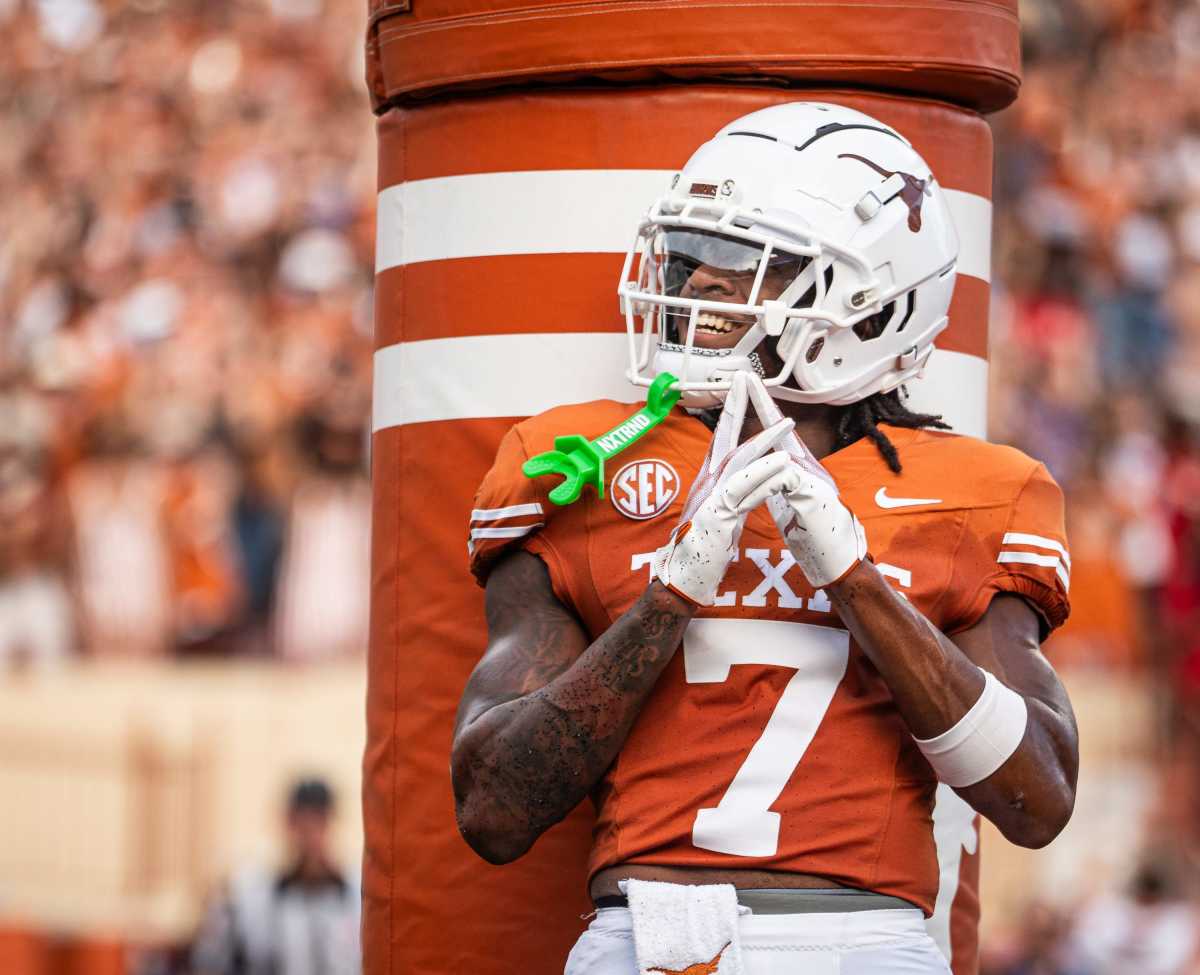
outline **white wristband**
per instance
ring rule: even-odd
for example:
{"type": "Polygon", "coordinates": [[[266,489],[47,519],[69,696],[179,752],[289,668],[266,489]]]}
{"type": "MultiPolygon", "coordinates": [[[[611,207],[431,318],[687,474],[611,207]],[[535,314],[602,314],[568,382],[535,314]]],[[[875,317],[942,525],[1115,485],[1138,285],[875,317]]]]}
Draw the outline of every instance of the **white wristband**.
{"type": "Polygon", "coordinates": [[[952,728],[929,740],[914,739],[941,782],[956,788],[976,784],[994,773],[1018,748],[1023,738],[1028,718],[1027,706],[1023,697],[1009,688],[985,669],[985,684],[982,694],[968,712],[952,728]]]}

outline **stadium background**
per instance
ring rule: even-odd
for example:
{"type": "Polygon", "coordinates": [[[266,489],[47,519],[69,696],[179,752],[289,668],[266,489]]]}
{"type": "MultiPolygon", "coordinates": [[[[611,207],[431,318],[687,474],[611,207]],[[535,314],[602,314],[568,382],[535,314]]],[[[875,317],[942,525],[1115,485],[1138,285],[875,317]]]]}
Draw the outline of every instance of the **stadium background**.
{"type": "MultiPolygon", "coordinates": [[[[322,773],[340,792],[339,851],[352,863],[362,852],[357,806],[362,738],[369,493],[366,485],[376,140],[362,80],[362,0],[135,0],[0,0],[0,789],[0,971],[104,973],[176,970],[206,898],[228,872],[279,856],[278,805],[296,774],[322,773]]],[[[990,972],[1016,972],[1023,957],[1062,955],[1046,972],[1101,972],[1076,947],[1094,933],[1104,898],[1122,893],[1139,864],[1153,863],[1188,897],[1196,865],[1200,660],[1200,158],[1200,10],[1186,1],[1072,0],[1022,4],[1026,80],[1016,106],[992,119],[996,139],[990,435],[1044,459],[1068,493],[1075,615],[1047,649],[1069,683],[1080,715],[1085,765],[1075,822],[1049,850],[1030,855],[985,836],[984,941],[990,972]]],[[[1163,930],[1176,941],[1197,924],[1189,901],[1163,930]]]]}

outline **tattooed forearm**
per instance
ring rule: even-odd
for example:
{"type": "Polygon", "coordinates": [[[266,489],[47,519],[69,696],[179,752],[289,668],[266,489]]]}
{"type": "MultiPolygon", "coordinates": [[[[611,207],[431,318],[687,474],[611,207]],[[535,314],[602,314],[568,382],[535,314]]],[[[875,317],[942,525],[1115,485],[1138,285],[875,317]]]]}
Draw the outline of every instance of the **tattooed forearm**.
{"type": "Polygon", "coordinates": [[[472,798],[481,805],[492,829],[506,833],[506,848],[525,849],[535,838],[566,815],[586,795],[586,783],[599,779],[607,766],[601,753],[606,752],[607,738],[599,738],[589,724],[542,695],[503,706],[511,710],[486,748],[477,749],[470,757],[474,791],[472,798]]]}
{"type": "Polygon", "coordinates": [[[460,829],[475,849],[492,862],[506,862],[523,854],[541,833],[567,815],[594,787],[618,753],[646,699],[675,652],[695,609],[656,583],[596,641],[583,647],[578,624],[564,618],[565,610],[552,598],[544,599],[544,569],[537,563],[514,567],[495,595],[489,582],[488,615],[493,645],[468,687],[455,740],[452,767],[460,829]],[[490,703],[481,711],[477,705],[482,698],[490,703]]]}
{"type": "Polygon", "coordinates": [[[597,655],[598,676],[605,689],[617,695],[642,694],[649,691],[678,646],[684,629],[692,614],[682,601],[656,584],[594,645],[604,651],[597,655]]]}

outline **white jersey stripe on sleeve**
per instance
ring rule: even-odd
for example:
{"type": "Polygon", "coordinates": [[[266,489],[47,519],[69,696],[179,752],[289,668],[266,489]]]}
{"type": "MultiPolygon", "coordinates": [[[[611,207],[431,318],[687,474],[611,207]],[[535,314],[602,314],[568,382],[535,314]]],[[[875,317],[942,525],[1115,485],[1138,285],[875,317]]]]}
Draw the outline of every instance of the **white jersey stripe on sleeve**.
{"type": "Polygon", "coordinates": [[[473,509],[471,513],[471,521],[493,521],[513,517],[528,515],[539,515],[544,513],[541,503],[533,502],[492,509],[473,509]]]}
{"type": "Polygon", "coordinates": [[[1071,564],[1069,554],[1062,544],[1052,539],[1032,534],[1016,532],[1009,532],[1004,535],[1002,545],[1018,544],[1047,549],[1058,552],[1067,568],[1069,569],[1071,564]]]}
{"type": "Polygon", "coordinates": [[[468,553],[473,554],[476,541],[480,539],[507,538],[516,538],[521,537],[544,525],[544,521],[524,526],[510,527],[494,527],[476,528],[471,530],[468,542],[468,553]]]}
{"type": "Polygon", "coordinates": [[[513,538],[522,536],[544,525],[544,521],[526,526],[477,528],[471,530],[470,535],[471,540],[485,538],[513,538]]]}
{"type": "Polygon", "coordinates": [[[1069,573],[1064,567],[1059,557],[1050,555],[1040,555],[1035,553],[1005,551],[998,554],[997,563],[1014,563],[1029,564],[1054,568],[1057,575],[1062,582],[1065,589],[1069,590],[1069,573]]]}

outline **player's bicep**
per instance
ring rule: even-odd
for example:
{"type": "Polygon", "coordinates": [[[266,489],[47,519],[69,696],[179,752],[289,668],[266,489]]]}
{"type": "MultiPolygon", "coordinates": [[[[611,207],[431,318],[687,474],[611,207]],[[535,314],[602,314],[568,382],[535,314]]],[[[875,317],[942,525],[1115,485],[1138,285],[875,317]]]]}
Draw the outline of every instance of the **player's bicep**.
{"type": "Polygon", "coordinates": [[[1062,686],[1040,647],[1040,618],[1033,608],[1020,596],[1001,594],[993,598],[984,614],[976,624],[950,638],[957,647],[976,665],[992,673],[1006,684],[1024,695],[1041,699],[1065,696],[1062,686]]]}
{"type": "Polygon", "coordinates": [[[1031,708],[1042,711],[1052,729],[1059,749],[1071,753],[1077,735],[1074,715],[1066,690],[1041,649],[1040,632],[1043,620],[1021,596],[1002,594],[993,598],[982,618],[972,627],[955,635],[951,640],[976,665],[992,673],[1005,684],[1025,697],[1031,708]]]}
{"type": "Polygon", "coordinates": [[[524,550],[505,555],[492,569],[486,584],[486,614],[488,629],[488,644],[483,656],[468,680],[459,708],[456,723],[456,734],[493,707],[524,696],[544,686],[566,670],[586,649],[590,641],[578,618],[556,598],[548,571],[540,558],[524,550]]]}

